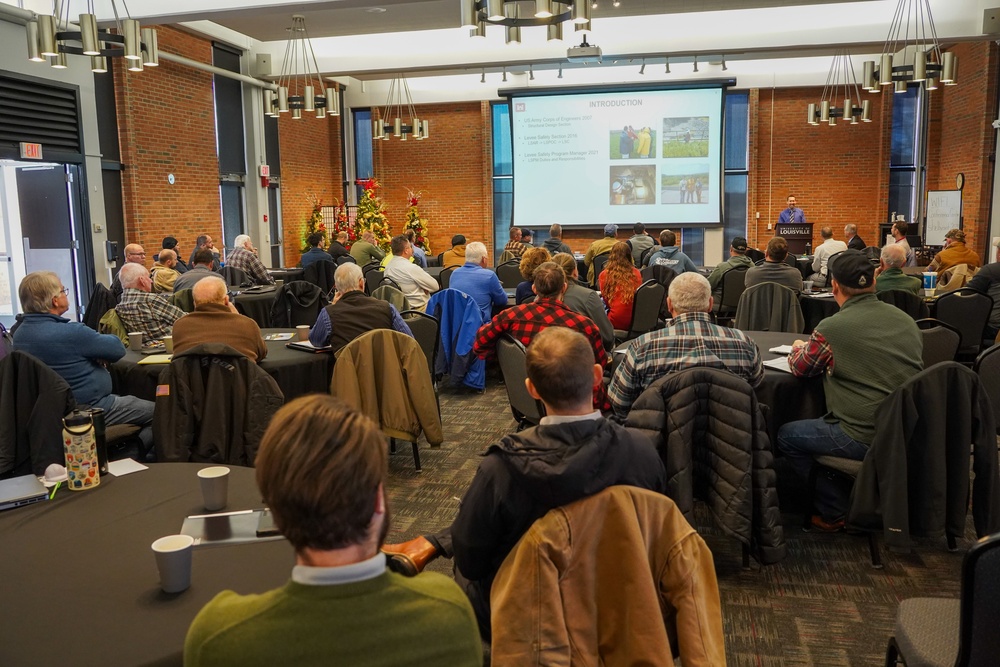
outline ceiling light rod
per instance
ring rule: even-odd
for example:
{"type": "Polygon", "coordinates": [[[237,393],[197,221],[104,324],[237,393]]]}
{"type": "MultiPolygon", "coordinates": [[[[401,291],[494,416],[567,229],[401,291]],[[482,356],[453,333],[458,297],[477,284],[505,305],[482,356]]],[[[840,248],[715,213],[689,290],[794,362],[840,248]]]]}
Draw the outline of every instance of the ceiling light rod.
{"type": "Polygon", "coordinates": [[[480,20],[491,25],[502,25],[512,27],[539,26],[553,25],[569,21],[578,24],[589,23],[591,14],[591,2],[587,0],[533,0],[535,11],[526,16],[514,16],[512,12],[505,11],[506,4],[516,7],[526,0],[462,0],[462,20],[465,27],[475,28],[480,20]]]}
{"type": "Polygon", "coordinates": [[[876,94],[884,86],[892,86],[896,93],[904,93],[909,83],[923,84],[927,90],[935,90],[939,84],[957,85],[957,57],[951,52],[943,52],[938,39],[929,0],[898,0],[898,2],[882,52],[878,61],[865,61],[863,73],[863,88],[876,94]]]}
{"type": "Polygon", "coordinates": [[[125,5],[125,19],[120,16],[115,1],[111,0],[115,33],[99,28],[94,9],[94,0],[83,2],[84,13],[78,14],[78,24],[72,23],[72,3],[68,0],[55,0],[52,15],[40,14],[26,24],[29,60],[42,63],[48,57],[52,67],[60,69],[67,67],[66,54],[91,57],[91,67],[94,72],[107,72],[107,57],[124,57],[128,62],[128,71],[142,71],[145,66],[154,67],[158,65],[158,49],[156,32],[151,28],[141,29],[139,22],[131,18],[125,5]]]}
{"type": "Polygon", "coordinates": [[[336,88],[332,86],[328,88],[319,71],[318,61],[306,28],[304,15],[292,15],[292,26],[287,29],[289,37],[285,50],[279,77],[277,94],[268,90],[264,90],[265,114],[275,117],[282,113],[291,112],[292,119],[301,119],[303,111],[315,114],[316,118],[326,118],[328,114],[332,116],[339,115],[339,101],[336,88]]]}
{"type": "Polygon", "coordinates": [[[414,139],[421,140],[428,138],[429,134],[429,121],[419,119],[416,115],[408,85],[405,78],[402,74],[398,74],[391,82],[386,102],[380,112],[380,117],[373,121],[373,140],[388,140],[392,137],[398,138],[402,141],[406,141],[408,135],[413,135],[414,139]],[[403,118],[408,112],[409,124],[403,123],[403,118]]]}
{"type": "Polygon", "coordinates": [[[871,122],[871,100],[862,100],[859,84],[856,79],[850,54],[847,50],[839,50],[834,57],[818,108],[816,103],[807,104],[807,122],[811,125],[827,124],[835,127],[837,118],[849,119],[851,125],[856,125],[860,122],[871,122]],[[838,107],[836,103],[842,101],[842,106],[838,107]]]}

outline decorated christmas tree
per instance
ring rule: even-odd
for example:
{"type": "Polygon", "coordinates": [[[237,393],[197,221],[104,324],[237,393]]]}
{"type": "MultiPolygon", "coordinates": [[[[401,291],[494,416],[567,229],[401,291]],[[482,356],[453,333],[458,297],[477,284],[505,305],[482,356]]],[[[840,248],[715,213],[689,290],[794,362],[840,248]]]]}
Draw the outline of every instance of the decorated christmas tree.
{"type": "Polygon", "coordinates": [[[418,192],[408,191],[408,201],[407,220],[404,229],[412,229],[415,234],[415,241],[416,245],[422,248],[426,253],[430,254],[431,250],[429,246],[427,225],[426,220],[421,218],[418,208],[419,199],[422,194],[422,190],[418,192]]]}
{"type": "Polygon", "coordinates": [[[307,240],[309,236],[316,232],[322,233],[324,246],[329,246],[329,237],[322,213],[323,203],[317,198],[313,197],[313,207],[310,216],[306,222],[306,227],[302,237],[302,253],[307,252],[310,247],[307,240]]]}
{"type": "Polygon", "coordinates": [[[353,244],[357,237],[354,226],[349,221],[346,201],[335,200],[335,211],[333,225],[331,232],[331,238],[335,239],[340,232],[345,232],[348,237],[346,242],[344,242],[344,246],[349,249],[353,244]]]}
{"type": "Polygon", "coordinates": [[[375,238],[376,244],[384,250],[389,250],[391,235],[387,219],[384,212],[385,207],[380,197],[377,196],[376,192],[380,185],[375,178],[365,180],[360,180],[356,182],[363,187],[363,195],[358,204],[355,225],[355,233],[358,238],[366,231],[371,231],[375,238]]]}

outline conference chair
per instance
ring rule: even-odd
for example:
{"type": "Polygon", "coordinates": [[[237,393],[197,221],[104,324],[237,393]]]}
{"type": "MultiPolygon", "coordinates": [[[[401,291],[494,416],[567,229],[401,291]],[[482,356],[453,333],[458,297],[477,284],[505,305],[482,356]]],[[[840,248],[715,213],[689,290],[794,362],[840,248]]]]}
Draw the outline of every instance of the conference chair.
{"type": "Polygon", "coordinates": [[[770,282],[765,282],[745,289],[740,298],[737,306],[734,324],[735,328],[745,331],[778,331],[792,333],[801,333],[804,329],[805,323],[798,295],[795,291],[783,285],[770,282]]]}
{"type": "Polygon", "coordinates": [[[921,332],[923,342],[922,353],[923,365],[925,369],[935,364],[947,361],[955,361],[961,341],[961,334],[959,330],[949,324],[933,318],[924,318],[916,321],[917,325],[921,332]]]}
{"type": "Polygon", "coordinates": [[[438,281],[441,289],[448,289],[450,284],[450,278],[452,274],[457,267],[449,267],[442,269],[438,275],[438,281]]]}
{"type": "Polygon", "coordinates": [[[444,252],[441,252],[436,255],[436,264],[433,265],[435,266],[443,266],[443,256],[444,252]]]}
{"type": "Polygon", "coordinates": [[[518,425],[516,430],[520,431],[529,426],[537,425],[545,412],[543,404],[528,393],[525,383],[527,377],[526,368],[526,350],[522,343],[514,339],[508,335],[504,335],[497,341],[496,352],[501,373],[503,379],[512,413],[518,425]]]}
{"type": "Polygon", "coordinates": [[[765,257],[765,253],[755,248],[748,248],[746,252],[746,256],[756,265],[764,261],[766,256],[765,257]]]}
{"type": "Polygon", "coordinates": [[[187,288],[175,292],[170,296],[169,303],[187,312],[193,312],[195,308],[192,288],[187,288]]]}
{"type": "Polygon", "coordinates": [[[497,258],[497,262],[498,266],[503,264],[509,261],[519,261],[519,257],[511,251],[507,250],[503,250],[497,258]]]}
{"type": "Polygon", "coordinates": [[[610,256],[610,251],[595,256],[593,259],[593,271],[594,277],[592,285],[592,289],[599,290],[599,283],[600,275],[603,271],[604,267],[610,256]]]}
{"type": "Polygon", "coordinates": [[[402,292],[400,285],[392,278],[388,277],[383,274],[378,282],[373,289],[384,286],[390,286],[402,292]]]}
{"type": "Polygon", "coordinates": [[[336,259],[336,263],[338,267],[344,264],[349,263],[353,263],[357,264],[357,260],[352,256],[348,254],[349,255],[342,255],[336,259]]]}
{"type": "Polygon", "coordinates": [[[971,667],[994,664],[1000,654],[1000,634],[996,630],[995,620],[1000,616],[1000,535],[993,535],[975,543],[963,557],[960,598],[912,598],[901,601],[897,612],[894,634],[888,641],[885,663],[886,667],[894,667],[902,658],[903,664],[939,667],[971,667]]]}
{"type": "Polygon", "coordinates": [[[952,267],[945,271],[939,276],[935,292],[935,296],[941,296],[945,294],[959,289],[965,287],[978,271],[978,269],[963,263],[952,267]]]}
{"type": "Polygon", "coordinates": [[[734,267],[725,272],[722,277],[722,284],[720,297],[716,310],[716,315],[720,321],[725,320],[730,321],[734,318],[740,302],[741,297],[746,288],[745,283],[747,267],[734,267]]]}
{"type": "Polygon", "coordinates": [[[866,256],[872,264],[877,266],[880,264],[880,260],[881,248],[874,246],[866,246],[863,251],[866,256]]]}
{"type": "Polygon", "coordinates": [[[284,328],[315,324],[320,312],[328,303],[326,296],[319,286],[303,281],[292,281],[277,288],[270,313],[271,325],[275,327],[284,328]]]}
{"type": "Polygon", "coordinates": [[[334,277],[336,266],[334,262],[326,261],[315,261],[304,269],[302,280],[318,286],[322,290],[324,294],[330,295],[334,288],[334,277]]]}
{"type": "Polygon", "coordinates": [[[684,665],[724,665],[725,647],[719,590],[711,551],[670,499],[653,491],[627,486],[612,486],[588,497],[554,509],[535,522],[506,557],[492,584],[490,598],[492,634],[491,663],[494,667],[519,667],[523,665],[654,665],[675,664],[669,656],[679,657],[684,665]]]}
{"type": "Polygon", "coordinates": [[[459,290],[451,288],[436,292],[430,296],[426,309],[426,313],[436,318],[440,324],[440,353],[437,357],[433,371],[439,378],[448,374],[453,385],[460,383],[481,392],[485,387],[485,360],[477,356],[473,351],[477,333],[483,322],[482,312],[475,300],[459,290]]]}
{"type": "Polygon", "coordinates": [[[411,442],[416,473],[421,471],[417,441],[422,433],[432,447],[439,447],[443,441],[441,419],[435,402],[431,377],[425,354],[415,339],[392,330],[378,329],[367,333],[353,340],[338,353],[330,389],[332,395],[341,399],[373,420],[390,440],[390,448],[394,451],[396,438],[411,442]]]}
{"type": "Polygon", "coordinates": [[[640,267],[646,267],[648,263],[649,257],[657,250],[661,249],[661,246],[655,245],[655,244],[649,248],[645,249],[642,253],[640,257],[640,267]]]}
{"type": "Polygon", "coordinates": [[[219,343],[203,343],[173,357],[169,365],[160,373],[159,384],[168,388],[165,392],[157,391],[153,425],[154,446],[158,462],[196,462],[248,466],[253,466],[261,438],[271,419],[284,402],[284,397],[276,381],[255,363],[230,346],[219,343]]]}
{"type": "Polygon", "coordinates": [[[383,284],[372,291],[371,297],[377,299],[386,301],[395,307],[397,311],[401,312],[407,310],[407,303],[405,295],[399,289],[388,284],[383,284]]]}
{"type": "Polygon", "coordinates": [[[368,295],[376,288],[381,285],[382,279],[384,275],[384,271],[379,264],[368,264],[363,270],[363,274],[365,282],[365,290],[368,295]]]}
{"type": "Polygon", "coordinates": [[[666,288],[655,280],[648,280],[636,288],[633,299],[632,314],[628,330],[615,330],[616,344],[633,339],[657,328],[660,313],[666,297],[666,288]]]}
{"type": "Polygon", "coordinates": [[[876,292],[876,297],[881,301],[894,306],[905,312],[915,320],[921,319],[929,317],[929,310],[926,303],[923,298],[905,290],[886,290],[884,291],[876,292]]]}
{"type": "Polygon", "coordinates": [[[224,266],[219,269],[219,274],[225,281],[227,286],[235,288],[252,285],[252,282],[247,274],[241,269],[231,266],[224,266]]]}
{"type": "Polygon", "coordinates": [[[993,412],[989,397],[974,371],[956,362],[941,362],[916,374],[881,402],[875,413],[875,435],[863,461],[816,455],[809,486],[814,492],[818,475],[824,473],[854,481],[845,523],[850,529],[867,532],[872,566],[883,567],[877,543],[877,532],[882,532],[887,545],[898,552],[912,549],[911,537],[946,537],[949,550],[955,551],[958,539],[964,536],[970,497],[975,528],[978,538],[1000,531],[1000,477],[993,412]],[[969,448],[975,482],[970,484],[969,448]]]}
{"type": "Polygon", "coordinates": [[[437,318],[420,311],[412,310],[403,310],[401,314],[404,320],[424,354],[427,361],[435,394],[435,398],[440,412],[439,390],[438,385],[440,377],[437,372],[437,361],[438,351],[441,343],[440,334],[440,323],[437,318]]]}
{"type": "Polygon", "coordinates": [[[518,259],[514,259],[507,262],[502,263],[496,267],[496,274],[501,283],[504,288],[516,288],[519,283],[523,281],[520,271],[518,259]]]}
{"type": "Polygon", "coordinates": [[[111,308],[100,319],[98,326],[98,332],[104,334],[111,334],[117,336],[122,342],[125,347],[129,348],[128,330],[125,326],[115,308],[111,308]]]}
{"type": "Polygon", "coordinates": [[[978,375],[981,385],[989,397],[993,410],[994,418],[997,422],[998,430],[1000,436],[1000,345],[994,345],[980,353],[973,366],[973,371],[978,375]]]}
{"type": "Polygon", "coordinates": [[[957,358],[971,363],[981,350],[984,331],[993,308],[993,299],[988,295],[969,288],[962,288],[943,295],[936,300],[935,318],[951,325],[960,331],[962,339],[957,358]]]}

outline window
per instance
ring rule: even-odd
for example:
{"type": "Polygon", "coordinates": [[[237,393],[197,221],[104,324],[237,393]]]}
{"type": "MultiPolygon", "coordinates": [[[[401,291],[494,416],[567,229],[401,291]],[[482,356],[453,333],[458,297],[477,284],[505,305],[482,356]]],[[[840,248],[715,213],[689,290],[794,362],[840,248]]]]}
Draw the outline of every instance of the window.
{"type": "Polygon", "coordinates": [[[893,109],[891,133],[890,168],[887,218],[890,214],[902,214],[909,223],[919,219],[920,209],[919,197],[924,177],[924,168],[922,151],[923,97],[921,85],[911,85],[905,93],[893,94],[893,109]]]}
{"type": "MultiPolygon", "coordinates": [[[[372,178],[373,174],[373,147],[371,111],[356,109],[353,113],[355,168],[356,180],[362,180],[372,178]]],[[[363,190],[357,185],[357,199],[360,200],[363,195],[363,190]]]]}
{"type": "MultiPolygon", "coordinates": [[[[219,162],[220,194],[223,236],[221,245],[232,247],[235,237],[247,232],[245,212],[245,178],[247,174],[243,109],[242,82],[215,74],[213,82],[217,152],[219,162]]],[[[213,43],[213,62],[216,66],[229,71],[240,73],[241,52],[213,43]]]]}
{"type": "Polygon", "coordinates": [[[508,239],[508,231],[512,223],[513,191],[512,166],[512,138],[508,103],[494,103],[491,108],[492,114],[493,160],[493,203],[494,249],[503,249],[508,239]]]}
{"type": "Polygon", "coordinates": [[[728,257],[728,249],[733,238],[746,235],[747,227],[748,154],[749,146],[749,92],[728,92],[725,97],[724,162],[723,239],[723,257],[728,257]]]}

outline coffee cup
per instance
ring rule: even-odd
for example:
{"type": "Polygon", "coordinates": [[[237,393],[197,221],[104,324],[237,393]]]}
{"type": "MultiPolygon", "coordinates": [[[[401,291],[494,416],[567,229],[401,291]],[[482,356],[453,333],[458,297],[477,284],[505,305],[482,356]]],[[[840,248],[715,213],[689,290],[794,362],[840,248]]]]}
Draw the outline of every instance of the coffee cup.
{"type": "Polygon", "coordinates": [[[167,593],[180,593],[191,586],[192,558],[194,539],[188,535],[171,535],[160,538],[153,542],[151,546],[159,572],[161,589],[167,593]]]}
{"type": "Polygon", "coordinates": [[[937,280],[937,273],[932,271],[922,272],[922,285],[925,296],[932,296],[936,288],[937,280]]]}
{"type": "Polygon", "coordinates": [[[143,339],[144,335],[143,332],[129,332],[128,334],[129,346],[130,350],[137,352],[141,352],[143,348],[143,339]]]}
{"type": "Polygon", "coordinates": [[[168,355],[173,353],[173,341],[171,335],[167,335],[162,338],[162,341],[164,345],[165,351],[168,355]]]}
{"type": "Polygon", "coordinates": [[[222,510],[227,504],[229,468],[224,466],[213,466],[199,470],[197,474],[199,478],[205,508],[210,511],[222,510]]]}
{"type": "Polygon", "coordinates": [[[307,325],[298,325],[296,328],[297,339],[300,341],[307,341],[309,338],[310,327],[307,325]]]}

